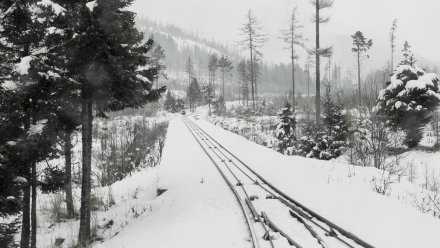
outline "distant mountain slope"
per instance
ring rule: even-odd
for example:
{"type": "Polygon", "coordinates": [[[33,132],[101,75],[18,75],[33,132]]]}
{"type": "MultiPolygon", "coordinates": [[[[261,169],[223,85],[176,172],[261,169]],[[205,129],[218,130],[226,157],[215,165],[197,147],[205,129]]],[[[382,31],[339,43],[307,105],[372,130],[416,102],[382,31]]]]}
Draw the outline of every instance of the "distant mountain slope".
{"type": "MultiPolygon", "coordinates": [[[[202,84],[207,82],[208,74],[207,68],[209,55],[215,53],[219,55],[226,55],[230,57],[235,67],[241,59],[243,59],[238,48],[220,44],[215,41],[202,38],[199,35],[187,32],[176,26],[160,24],[149,19],[139,18],[137,22],[140,30],[144,32],[148,36],[152,36],[165,50],[168,79],[167,84],[170,88],[181,89],[186,84],[187,80],[185,72],[185,63],[190,56],[194,63],[196,76],[202,84]]],[[[262,62],[261,67],[261,75],[258,80],[259,89],[260,93],[287,95],[291,87],[291,70],[289,65],[283,64],[275,64],[262,62]]],[[[238,83],[235,68],[226,79],[227,92],[233,95],[237,95],[238,83]]],[[[305,92],[307,86],[306,75],[301,67],[296,66],[296,78],[299,91],[305,92]]]]}

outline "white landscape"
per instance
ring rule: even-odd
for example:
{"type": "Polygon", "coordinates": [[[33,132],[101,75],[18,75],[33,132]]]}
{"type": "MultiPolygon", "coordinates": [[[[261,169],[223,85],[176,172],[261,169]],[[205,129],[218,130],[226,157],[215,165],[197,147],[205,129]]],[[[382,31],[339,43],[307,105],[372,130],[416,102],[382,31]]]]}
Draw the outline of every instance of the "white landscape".
{"type": "Polygon", "coordinates": [[[311,0],[305,1],[277,0],[179,0],[89,1],[40,0],[26,1],[9,0],[0,2],[0,248],[248,248],[440,248],[440,51],[434,25],[440,5],[436,0],[370,0],[311,0]]]}

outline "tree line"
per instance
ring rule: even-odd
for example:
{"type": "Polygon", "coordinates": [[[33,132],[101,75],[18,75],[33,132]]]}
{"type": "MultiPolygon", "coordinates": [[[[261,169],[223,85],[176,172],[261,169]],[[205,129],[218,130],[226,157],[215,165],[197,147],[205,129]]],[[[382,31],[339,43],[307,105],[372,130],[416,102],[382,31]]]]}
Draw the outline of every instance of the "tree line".
{"type": "Polygon", "coordinates": [[[37,247],[37,217],[36,213],[37,189],[46,183],[39,181],[37,166],[40,162],[63,155],[66,161],[61,184],[52,187],[66,190],[68,216],[74,218],[72,195],[71,174],[71,138],[74,132],[80,131],[82,139],[82,163],[80,224],[78,239],[78,247],[87,247],[91,242],[90,217],[92,150],[92,131],[94,118],[106,117],[106,113],[127,108],[138,108],[150,102],[158,100],[165,88],[153,87],[165,68],[157,54],[161,47],[152,39],[148,39],[135,27],[135,13],[126,9],[133,2],[115,0],[107,1],[99,0],[87,2],[82,0],[70,1],[60,0],[42,1],[31,0],[27,1],[1,1],[0,6],[0,179],[0,217],[15,216],[21,212],[21,220],[7,224],[1,224],[1,245],[12,246],[17,225],[21,225],[20,247],[37,247]],[[57,150],[57,144],[61,144],[63,151],[57,150]]]}

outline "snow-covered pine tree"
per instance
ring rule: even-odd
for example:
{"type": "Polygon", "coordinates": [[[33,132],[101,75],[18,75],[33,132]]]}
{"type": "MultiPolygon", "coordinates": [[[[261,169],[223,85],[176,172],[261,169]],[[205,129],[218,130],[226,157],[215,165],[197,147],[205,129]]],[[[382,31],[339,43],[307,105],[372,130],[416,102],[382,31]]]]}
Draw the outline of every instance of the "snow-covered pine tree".
{"type": "Polygon", "coordinates": [[[399,128],[406,133],[404,143],[410,148],[417,147],[423,136],[423,129],[432,119],[434,111],[438,108],[440,101],[439,79],[437,75],[433,73],[427,73],[415,65],[415,60],[408,43],[406,41],[404,49],[404,59],[396,69],[391,78],[391,81],[386,83],[386,88],[380,91],[376,111],[386,119],[386,124],[395,130],[399,128]]]}
{"type": "MultiPolygon", "coordinates": [[[[20,213],[22,209],[22,188],[25,181],[22,173],[23,167],[15,161],[17,156],[11,156],[17,153],[16,142],[12,141],[22,133],[21,122],[22,112],[16,108],[18,104],[10,104],[16,102],[13,101],[11,91],[5,89],[0,86],[0,218],[11,217],[20,213]]],[[[3,221],[0,224],[0,243],[6,247],[14,247],[15,243],[15,236],[17,232],[17,223],[8,223],[3,221]]]]}
{"type": "Polygon", "coordinates": [[[332,99],[330,86],[326,85],[324,97],[322,103],[322,107],[323,111],[322,116],[322,122],[320,126],[318,126],[312,121],[306,120],[303,125],[303,135],[299,140],[295,148],[296,154],[310,158],[315,158],[323,160],[328,160],[336,158],[340,156],[348,145],[347,141],[349,134],[349,123],[346,116],[341,99],[338,97],[337,103],[332,99]]]}
{"type": "MultiPolygon", "coordinates": [[[[1,1],[0,6],[0,12],[2,16],[0,20],[0,37],[2,37],[0,48],[3,58],[2,68],[0,77],[4,84],[8,84],[10,89],[8,93],[8,103],[3,103],[15,107],[4,114],[11,114],[17,117],[15,124],[20,128],[15,130],[14,136],[9,136],[10,142],[14,142],[14,147],[7,152],[9,166],[16,166],[19,170],[21,178],[27,179],[23,184],[22,227],[20,247],[36,247],[36,199],[37,195],[36,164],[45,159],[53,152],[53,147],[56,141],[55,118],[52,111],[53,107],[50,101],[53,91],[51,82],[44,77],[49,72],[48,68],[55,67],[56,63],[51,63],[50,56],[51,51],[47,37],[52,37],[53,33],[50,24],[63,10],[52,2],[30,1],[1,1]],[[42,11],[49,8],[50,12],[42,11]],[[32,199],[29,198],[32,189],[32,199]],[[32,226],[32,234],[29,232],[32,226]]],[[[50,71],[52,76],[56,75],[55,71],[50,71]]]]}
{"type": "Polygon", "coordinates": [[[282,108],[278,114],[279,119],[279,123],[276,128],[275,135],[278,140],[277,147],[277,151],[283,154],[291,154],[288,149],[294,145],[295,137],[296,124],[296,120],[293,114],[290,103],[286,101],[284,108],[282,108]]]}
{"type": "Polygon", "coordinates": [[[203,95],[204,102],[208,104],[209,111],[209,115],[211,112],[211,106],[213,102],[214,98],[214,94],[213,89],[211,84],[207,84],[209,85],[204,85],[201,90],[203,95]]]}
{"type": "Polygon", "coordinates": [[[324,138],[327,142],[328,146],[326,153],[328,154],[328,159],[339,157],[347,146],[347,141],[349,134],[349,124],[344,110],[342,100],[338,94],[336,103],[332,98],[330,85],[326,85],[325,89],[325,93],[323,101],[323,117],[322,117],[324,128],[325,126],[326,137],[324,138]]]}

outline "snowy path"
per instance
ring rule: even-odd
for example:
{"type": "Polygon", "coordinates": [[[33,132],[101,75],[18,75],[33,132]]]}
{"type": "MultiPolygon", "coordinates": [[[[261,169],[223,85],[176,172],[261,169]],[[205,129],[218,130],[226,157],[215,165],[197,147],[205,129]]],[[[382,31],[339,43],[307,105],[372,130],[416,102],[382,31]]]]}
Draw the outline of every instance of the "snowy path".
{"type": "Polygon", "coordinates": [[[159,188],[169,189],[152,203],[153,211],[146,216],[142,216],[113,238],[97,246],[99,247],[112,248],[142,248],[146,247],[161,248],[187,247],[196,248],[217,248],[233,247],[242,248],[251,247],[247,227],[241,211],[234,196],[210,160],[204,153],[180,118],[176,117],[170,123],[159,173],[159,188]]]}

